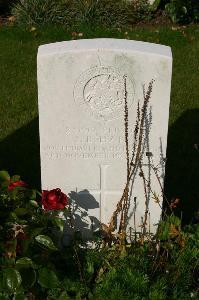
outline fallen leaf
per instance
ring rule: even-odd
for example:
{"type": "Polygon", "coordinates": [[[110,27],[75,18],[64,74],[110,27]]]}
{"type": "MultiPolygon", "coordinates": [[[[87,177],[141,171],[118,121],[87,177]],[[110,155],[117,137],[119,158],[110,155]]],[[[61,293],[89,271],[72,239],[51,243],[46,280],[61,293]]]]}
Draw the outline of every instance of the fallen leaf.
{"type": "Polygon", "coordinates": [[[9,18],[8,16],[8,21],[11,22],[15,22],[16,18],[14,16],[10,16],[9,18]]]}

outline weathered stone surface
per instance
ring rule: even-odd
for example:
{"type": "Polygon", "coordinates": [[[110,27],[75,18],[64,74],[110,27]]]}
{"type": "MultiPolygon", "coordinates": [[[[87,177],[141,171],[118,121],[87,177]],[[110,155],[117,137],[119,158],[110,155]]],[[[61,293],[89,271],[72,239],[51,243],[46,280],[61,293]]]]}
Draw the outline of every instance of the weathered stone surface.
{"type": "MultiPolygon", "coordinates": [[[[147,89],[149,82],[154,79],[154,83],[148,111],[145,121],[142,163],[144,174],[148,184],[145,195],[143,184],[143,177],[139,176],[140,171],[138,169],[132,184],[129,226],[134,228],[134,200],[136,196],[136,230],[140,230],[141,219],[144,215],[146,195],[150,213],[150,230],[154,231],[160,218],[161,212],[162,191],[152,167],[156,167],[161,182],[163,182],[166,151],[169,110],[172,61],[172,55],[169,47],[160,45],[127,40],[105,39],[93,39],[57,43],[40,46],[38,53],[38,83],[41,165],[41,177],[43,189],[61,188],[66,194],[71,193],[72,197],[76,199],[76,203],[92,217],[95,224],[98,220],[107,223],[121,196],[126,182],[126,160],[124,126],[124,76],[126,76],[127,98],[129,113],[129,144],[132,148],[138,101],[143,104],[143,88],[147,89]],[[160,204],[153,200],[154,193],[160,197],[160,204]]],[[[85,222],[80,221],[79,226],[84,228],[85,235],[91,226],[87,218],[85,222]]]]}

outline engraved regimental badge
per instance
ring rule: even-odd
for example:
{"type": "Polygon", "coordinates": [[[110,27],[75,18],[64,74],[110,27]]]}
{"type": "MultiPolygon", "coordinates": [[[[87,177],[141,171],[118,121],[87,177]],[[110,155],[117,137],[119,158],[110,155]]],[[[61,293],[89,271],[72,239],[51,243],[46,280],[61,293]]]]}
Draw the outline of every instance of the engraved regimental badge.
{"type": "MultiPolygon", "coordinates": [[[[99,120],[106,121],[121,117],[123,116],[124,112],[124,98],[125,94],[124,85],[124,74],[120,74],[118,70],[113,67],[107,66],[98,66],[90,69],[81,74],[77,81],[75,85],[74,92],[74,98],[76,103],[85,111],[91,115],[94,119],[99,120]]],[[[133,82],[130,81],[128,77],[126,83],[127,89],[127,97],[128,105],[132,105],[134,94],[134,89],[133,82]]]]}

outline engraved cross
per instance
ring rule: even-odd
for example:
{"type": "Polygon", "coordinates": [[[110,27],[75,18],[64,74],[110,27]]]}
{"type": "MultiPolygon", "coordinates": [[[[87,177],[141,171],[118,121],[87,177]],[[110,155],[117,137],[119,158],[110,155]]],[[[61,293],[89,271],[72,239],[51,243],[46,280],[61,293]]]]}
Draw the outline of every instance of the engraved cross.
{"type": "Polygon", "coordinates": [[[107,204],[108,206],[108,203],[106,203],[106,196],[109,195],[114,195],[112,194],[118,195],[118,202],[119,200],[119,196],[120,198],[122,194],[122,190],[106,190],[107,170],[110,165],[106,164],[106,165],[101,164],[103,165],[99,165],[100,169],[100,189],[98,190],[93,190],[89,189],[89,192],[92,194],[100,194],[100,202],[99,204],[100,208],[100,212],[99,217],[101,222],[102,220],[103,212],[105,211],[106,207],[107,204]]]}

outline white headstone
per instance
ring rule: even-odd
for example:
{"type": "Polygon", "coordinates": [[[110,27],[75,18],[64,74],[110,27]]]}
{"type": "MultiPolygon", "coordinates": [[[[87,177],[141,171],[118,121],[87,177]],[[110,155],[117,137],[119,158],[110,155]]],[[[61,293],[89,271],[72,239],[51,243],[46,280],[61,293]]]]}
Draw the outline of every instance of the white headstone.
{"type": "MultiPolygon", "coordinates": [[[[154,78],[153,88],[145,123],[145,136],[142,149],[143,153],[142,164],[145,177],[150,184],[147,188],[147,201],[149,201],[150,221],[148,214],[147,226],[154,232],[161,215],[162,190],[154,172],[149,164],[153,164],[161,182],[163,182],[166,152],[172,65],[172,57],[170,48],[166,46],[136,41],[111,39],[93,39],[89,40],[76,40],[45,45],[39,47],[38,56],[38,81],[41,170],[42,189],[47,190],[60,187],[66,194],[70,193],[80,206],[94,219],[107,224],[121,197],[126,181],[126,161],[124,123],[124,76],[126,76],[127,99],[129,112],[129,144],[132,145],[132,138],[136,119],[138,99],[143,104],[143,86],[146,91],[149,83],[154,78]],[[159,196],[160,204],[156,202],[155,195],[159,196]],[[148,154],[152,153],[152,163],[148,154]]],[[[129,211],[129,227],[134,227],[134,200],[136,196],[136,226],[138,231],[140,230],[141,220],[144,216],[146,197],[143,186],[143,177],[139,176],[140,171],[138,170],[134,179],[131,194],[131,205],[129,211]]],[[[91,225],[87,221],[82,226],[89,230],[91,225]]]]}

